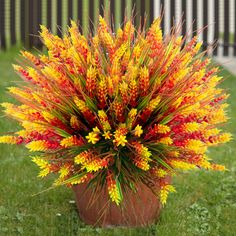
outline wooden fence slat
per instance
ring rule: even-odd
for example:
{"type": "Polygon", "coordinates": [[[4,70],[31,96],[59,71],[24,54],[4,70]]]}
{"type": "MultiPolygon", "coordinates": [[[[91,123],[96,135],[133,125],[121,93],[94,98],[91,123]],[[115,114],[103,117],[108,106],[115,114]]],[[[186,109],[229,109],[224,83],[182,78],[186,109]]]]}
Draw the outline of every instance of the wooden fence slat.
{"type": "Polygon", "coordinates": [[[10,29],[11,31],[10,26],[10,13],[11,15],[10,10],[10,0],[5,0],[5,31],[6,45],[6,49],[10,48],[11,44],[11,34],[10,29]]]}
{"type": "Polygon", "coordinates": [[[23,25],[24,23],[25,35],[24,44],[26,48],[29,48],[30,46],[30,37],[29,24],[33,23],[32,22],[32,20],[30,19],[32,11],[30,11],[30,8],[31,0],[25,0],[25,9],[24,13],[25,15],[23,25]]]}
{"type": "Polygon", "coordinates": [[[47,1],[45,0],[40,0],[42,1],[41,5],[42,3],[41,8],[41,24],[45,26],[49,29],[51,28],[49,26],[48,28],[47,21],[47,8],[48,10],[47,5],[47,1]]]}
{"type": "Polygon", "coordinates": [[[135,25],[137,28],[137,30],[140,25],[141,21],[141,0],[133,0],[133,1],[135,5],[134,11],[135,9],[134,16],[135,25]]]}
{"type": "Polygon", "coordinates": [[[89,1],[87,0],[83,0],[82,11],[82,24],[83,34],[87,36],[88,32],[89,24],[89,17],[88,19],[89,11],[89,1]]]}
{"type": "Polygon", "coordinates": [[[82,0],[78,0],[78,18],[80,30],[82,31],[82,22],[83,24],[82,20],[83,22],[82,15],[82,11],[83,3],[82,5],[83,1],[82,0]]]}
{"type": "Polygon", "coordinates": [[[236,56],[236,4],[235,2],[234,9],[234,56],[236,56]]]}
{"type": "Polygon", "coordinates": [[[63,35],[67,30],[68,22],[68,0],[62,0],[62,11],[61,9],[62,13],[62,19],[61,17],[62,22],[61,26],[62,32],[63,35]]]}
{"type": "Polygon", "coordinates": [[[149,25],[150,23],[150,0],[146,0],[145,3],[145,7],[144,14],[146,18],[146,27],[145,25],[146,29],[149,25]]]}
{"type": "MultiPolygon", "coordinates": [[[[192,0],[192,35],[193,37],[197,35],[197,9],[198,11],[197,6],[197,1],[199,0],[192,0]]],[[[208,0],[204,0],[206,1],[208,0]]]]}
{"type": "Polygon", "coordinates": [[[39,37],[40,26],[42,23],[42,0],[37,0],[35,7],[35,11],[37,12],[36,17],[36,25],[34,26],[35,32],[35,40],[36,44],[35,46],[40,49],[42,48],[42,43],[39,37]]]}
{"type": "Polygon", "coordinates": [[[5,32],[5,1],[3,0],[1,1],[0,2],[0,31],[1,47],[2,49],[6,49],[6,45],[5,32]]]}
{"type": "Polygon", "coordinates": [[[122,25],[123,25],[124,21],[126,7],[125,0],[120,0],[121,4],[120,2],[121,6],[121,10],[120,8],[121,12],[121,18],[119,23],[122,25]]]}
{"type": "Polygon", "coordinates": [[[36,47],[40,49],[43,46],[39,37],[40,25],[42,22],[42,0],[35,0],[33,1],[29,1],[29,9],[28,7],[29,15],[28,29],[29,31],[29,48],[36,47]]]}
{"type": "Polygon", "coordinates": [[[106,17],[106,21],[107,20],[111,19],[109,17],[109,12],[110,14],[109,9],[110,5],[109,0],[103,0],[104,12],[104,16],[106,17]]]}
{"type": "Polygon", "coordinates": [[[25,23],[28,23],[29,40],[29,47],[32,48],[34,44],[34,28],[35,14],[38,14],[35,11],[35,6],[34,8],[35,2],[36,1],[31,1],[29,0],[29,5],[28,12],[29,18],[28,22],[25,23]]]}
{"type": "Polygon", "coordinates": [[[104,9],[104,1],[102,0],[98,0],[99,2],[99,14],[103,16],[104,14],[103,15],[104,11],[103,13],[104,9]]]}
{"type": "MultiPolygon", "coordinates": [[[[203,26],[207,26],[208,24],[208,0],[204,0],[203,3],[203,26]]],[[[208,31],[206,28],[203,32],[203,50],[205,51],[207,49],[208,41],[208,31]]]]}
{"type": "MultiPolygon", "coordinates": [[[[132,0],[126,0],[126,15],[129,20],[131,19],[132,9],[132,0]]],[[[144,2],[147,4],[149,4],[149,0],[148,0],[144,2]]]]}
{"type": "Polygon", "coordinates": [[[89,31],[92,35],[94,31],[94,0],[89,0],[89,17],[88,15],[89,23],[89,31]]]}
{"type": "Polygon", "coordinates": [[[119,0],[115,0],[111,2],[111,8],[113,13],[113,17],[115,30],[117,30],[119,27],[121,20],[121,2],[119,0]]]}
{"type": "Polygon", "coordinates": [[[165,1],[164,0],[160,0],[160,6],[162,18],[161,25],[162,31],[164,36],[165,32],[165,22],[164,24],[165,20],[165,3],[164,5],[165,1]]]}
{"type": "Polygon", "coordinates": [[[141,0],[140,10],[141,22],[140,22],[142,29],[145,25],[144,26],[145,23],[145,1],[143,1],[141,0]]]}
{"type": "Polygon", "coordinates": [[[154,19],[154,0],[150,0],[150,10],[149,8],[150,16],[150,25],[151,25],[154,19]]]}
{"type": "Polygon", "coordinates": [[[56,34],[57,32],[57,0],[50,0],[52,1],[51,6],[52,6],[51,9],[51,16],[52,14],[51,21],[51,30],[53,34],[56,34]]]}
{"type": "MultiPolygon", "coordinates": [[[[215,24],[214,25],[214,40],[215,42],[218,41],[219,37],[219,0],[215,0],[214,5],[214,14],[215,12],[214,20],[215,24]]],[[[218,53],[218,49],[219,45],[218,44],[220,42],[217,42],[217,44],[215,48],[213,52],[213,56],[214,55],[216,56],[218,53]]]]}
{"type": "Polygon", "coordinates": [[[47,26],[50,30],[52,26],[52,1],[51,0],[47,0],[47,26]]]}
{"type": "Polygon", "coordinates": [[[134,26],[136,27],[136,23],[137,11],[137,6],[136,2],[138,1],[132,0],[132,18],[134,26]]]}
{"type": "Polygon", "coordinates": [[[116,29],[115,24],[115,4],[114,0],[110,2],[110,9],[111,23],[113,30],[115,30],[116,29]]]}
{"type": "Polygon", "coordinates": [[[11,43],[13,46],[16,42],[16,38],[15,23],[15,0],[11,0],[10,3],[10,29],[11,39],[11,43]]]}
{"type": "Polygon", "coordinates": [[[175,24],[175,18],[176,20],[175,11],[176,7],[175,0],[171,0],[170,10],[171,26],[172,28],[175,24]]]}
{"type": "Polygon", "coordinates": [[[185,36],[186,34],[187,16],[186,12],[187,10],[186,6],[187,2],[186,1],[188,0],[182,0],[181,4],[182,2],[182,15],[183,13],[182,20],[182,35],[185,36]]]}
{"type": "Polygon", "coordinates": [[[99,1],[95,0],[94,3],[94,14],[93,12],[94,16],[94,28],[96,31],[98,22],[99,8],[99,1]]]}
{"type": "Polygon", "coordinates": [[[224,42],[223,51],[223,55],[226,56],[229,54],[229,0],[225,0],[224,3],[225,4],[224,7],[224,42]]]}
{"type": "Polygon", "coordinates": [[[73,18],[72,18],[76,23],[78,20],[78,10],[77,12],[78,6],[78,0],[73,0],[73,5],[72,3],[73,6],[73,10],[72,8],[73,14],[73,18]]]}
{"type": "Polygon", "coordinates": [[[68,24],[70,24],[70,22],[73,18],[73,0],[68,0],[68,24]]]}
{"type": "Polygon", "coordinates": [[[16,0],[15,5],[15,23],[16,37],[16,41],[17,45],[21,45],[21,13],[20,0],[16,0]]]}
{"type": "Polygon", "coordinates": [[[57,34],[60,38],[62,35],[62,0],[57,0],[57,34]]]}
{"type": "Polygon", "coordinates": [[[25,34],[26,36],[25,29],[25,4],[26,6],[25,1],[20,0],[22,1],[20,2],[21,16],[21,24],[20,28],[21,34],[21,40],[24,44],[25,42],[25,34]]]}

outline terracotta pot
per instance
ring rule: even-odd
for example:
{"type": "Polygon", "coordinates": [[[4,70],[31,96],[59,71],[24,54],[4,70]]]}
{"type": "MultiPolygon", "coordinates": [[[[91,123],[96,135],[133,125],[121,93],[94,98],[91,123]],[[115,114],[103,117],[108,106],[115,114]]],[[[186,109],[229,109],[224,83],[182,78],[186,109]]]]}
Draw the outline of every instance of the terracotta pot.
{"type": "Polygon", "coordinates": [[[160,213],[161,208],[161,204],[157,198],[149,188],[145,184],[140,183],[137,187],[137,192],[135,193],[130,190],[129,192],[123,193],[124,197],[121,206],[117,206],[116,204],[109,201],[108,195],[105,187],[93,202],[93,204],[89,201],[91,198],[93,192],[92,192],[91,188],[86,188],[86,184],[78,185],[73,187],[76,197],[76,202],[79,213],[80,218],[87,224],[98,226],[106,227],[119,226],[127,226],[132,227],[145,226],[150,224],[154,222],[158,217],[160,213]]]}

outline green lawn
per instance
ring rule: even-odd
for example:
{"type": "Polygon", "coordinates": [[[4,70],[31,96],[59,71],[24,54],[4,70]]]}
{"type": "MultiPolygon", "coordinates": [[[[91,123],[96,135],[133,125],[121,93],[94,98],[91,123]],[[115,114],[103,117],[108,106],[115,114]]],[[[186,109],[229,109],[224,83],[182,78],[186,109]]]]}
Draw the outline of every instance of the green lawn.
{"type": "MultiPolygon", "coordinates": [[[[231,143],[214,149],[211,149],[209,155],[218,162],[224,164],[230,171],[223,173],[215,172],[197,171],[193,173],[185,173],[175,177],[173,180],[177,190],[177,194],[170,194],[168,204],[163,208],[161,216],[159,220],[156,224],[146,228],[138,229],[106,229],[94,228],[87,226],[79,220],[74,202],[73,201],[74,197],[72,191],[64,187],[60,187],[33,197],[31,196],[49,187],[53,180],[49,178],[46,182],[36,178],[38,169],[27,157],[27,151],[23,148],[14,146],[0,145],[0,235],[21,235],[28,236],[43,235],[47,236],[92,235],[148,235],[173,236],[196,235],[225,236],[236,235],[236,159],[234,155],[236,154],[236,146],[234,140],[231,143]]],[[[18,79],[12,69],[11,64],[15,62],[17,49],[13,49],[6,53],[0,52],[0,102],[13,100],[7,95],[5,87],[13,85],[18,79]]],[[[223,70],[221,74],[227,78],[223,83],[223,87],[229,88],[231,95],[229,100],[230,106],[229,113],[231,120],[226,128],[234,134],[236,134],[236,120],[234,120],[236,113],[236,77],[223,70]]],[[[9,131],[15,131],[17,128],[15,123],[2,116],[0,120],[0,134],[9,131]]]]}

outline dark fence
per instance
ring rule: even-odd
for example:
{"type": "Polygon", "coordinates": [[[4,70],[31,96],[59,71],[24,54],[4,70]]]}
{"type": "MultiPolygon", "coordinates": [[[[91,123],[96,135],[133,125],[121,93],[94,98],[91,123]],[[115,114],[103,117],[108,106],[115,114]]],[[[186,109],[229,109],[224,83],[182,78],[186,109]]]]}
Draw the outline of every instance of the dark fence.
{"type": "Polygon", "coordinates": [[[67,25],[71,19],[79,21],[84,34],[94,30],[99,14],[103,15],[103,11],[111,13],[115,28],[122,24],[125,14],[125,9],[128,16],[133,15],[136,26],[143,24],[145,15],[147,27],[161,12],[161,9],[164,9],[163,19],[162,24],[163,32],[167,33],[175,23],[182,21],[181,30],[183,35],[187,34],[190,38],[198,33],[203,42],[204,49],[209,49],[209,53],[213,53],[213,55],[218,55],[222,53],[225,56],[232,55],[236,56],[236,19],[235,15],[236,9],[236,5],[235,0],[161,0],[64,0],[0,0],[0,49],[4,49],[8,48],[12,45],[23,43],[24,47],[29,48],[36,47],[40,49],[42,45],[38,35],[39,25],[43,24],[50,28],[52,32],[60,36],[66,29],[67,25]],[[208,25],[208,29],[201,31],[196,30],[208,25]],[[217,47],[214,47],[216,41],[218,41],[217,47]]]}

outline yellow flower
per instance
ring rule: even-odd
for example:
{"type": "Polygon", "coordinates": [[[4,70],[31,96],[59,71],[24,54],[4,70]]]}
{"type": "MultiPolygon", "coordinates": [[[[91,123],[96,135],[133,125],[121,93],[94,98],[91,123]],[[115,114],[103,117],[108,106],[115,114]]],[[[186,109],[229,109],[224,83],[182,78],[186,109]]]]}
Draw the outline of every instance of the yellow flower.
{"type": "Polygon", "coordinates": [[[89,143],[96,144],[99,140],[100,139],[98,135],[98,133],[93,131],[94,132],[90,132],[86,137],[86,139],[87,139],[89,143]]]}
{"type": "Polygon", "coordinates": [[[211,145],[216,145],[220,143],[224,143],[229,142],[232,138],[232,134],[228,133],[223,133],[221,134],[220,134],[216,136],[211,136],[209,139],[209,140],[208,144],[211,145]]]}
{"type": "Polygon", "coordinates": [[[154,128],[155,132],[155,133],[164,134],[168,134],[166,133],[170,132],[170,127],[166,125],[161,124],[157,124],[157,126],[156,124],[154,128]]]}
{"type": "Polygon", "coordinates": [[[64,147],[68,147],[73,146],[73,136],[69,137],[68,137],[61,140],[60,145],[64,147]]]}
{"type": "Polygon", "coordinates": [[[106,113],[104,112],[106,111],[100,110],[99,109],[98,114],[102,127],[103,131],[106,131],[111,130],[111,127],[108,121],[108,118],[106,113]]]}
{"type": "Polygon", "coordinates": [[[78,164],[86,165],[90,160],[91,162],[91,160],[93,156],[92,152],[90,151],[85,151],[83,152],[82,152],[75,157],[74,160],[75,163],[78,164]]]}
{"type": "Polygon", "coordinates": [[[159,168],[155,170],[155,174],[160,178],[162,178],[166,176],[168,174],[167,171],[166,171],[163,169],[159,168]]]}
{"type": "Polygon", "coordinates": [[[80,125],[78,119],[75,115],[72,115],[70,120],[70,124],[73,129],[79,129],[80,127],[80,125]]]}
{"type": "Polygon", "coordinates": [[[212,164],[211,167],[213,170],[222,171],[223,171],[227,170],[225,166],[217,164],[212,164]]]}
{"type": "Polygon", "coordinates": [[[160,96],[157,96],[157,97],[151,100],[147,106],[147,110],[148,109],[151,111],[155,110],[159,104],[161,100],[160,96]]]}
{"type": "Polygon", "coordinates": [[[61,167],[59,171],[60,176],[59,177],[60,179],[64,179],[64,177],[65,177],[70,173],[69,168],[67,165],[65,165],[61,167]]]}
{"type": "Polygon", "coordinates": [[[91,177],[91,173],[90,173],[88,174],[87,174],[82,177],[73,178],[70,182],[70,184],[75,185],[82,183],[84,183],[89,177],[90,175],[91,177]]]}
{"type": "Polygon", "coordinates": [[[189,139],[186,141],[185,148],[186,148],[193,151],[198,154],[202,154],[206,151],[207,147],[206,146],[202,141],[193,139],[189,139]]]}
{"type": "Polygon", "coordinates": [[[163,205],[167,204],[166,203],[169,192],[176,192],[175,188],[171,185],[166,185],[162,187],[160,191],[160,200],[163,205]]]}
{"type": "Polygon", "coordinates": [[[44,111],[42,112],[42,116],[43,116],[45,120],[49,122],[55,118],[52,114],[46,111],[44,111]]]}
{"type": "Polygon", "coordinates": [[[106,133],[105,131],[103,135],[105,139],[111,139],[112,135],[110,131],[106,131],[106,133]]]}
{"type": "Polygon", "coordinates": [[[39,141],[33,141],[27,144],[26,146],[31,152],[36,151],[44,151],[48,150],[48,148],[47,141],[41,140],[37,140],[39,141]]]}
{"type": "Polygon", "coordinates": [[[115,142],[117,146],[122,145],[120,146],[125,146],[125,145],[127,142],[126,136],[124,135],[118,135],[120,136],[116,137],[116,139],[112,141],[115,142]]]}
{"type": "Polygon", "coordinates": [[[183,130],[184,131],[190,133],[194,132],[199,130],[200,124],[196,122],[188,122],[190,123],[186,123],[181,126],[181,127],[183,130]]]}
{"type": "Polygon", "coordinates": [[[93,128],[93,132],[99,134],[100,132],[99,128],[97,126],[93,128]]]}
{"type": "Polygon", "coordinates": [[[74,99],[74,101],[76,105],[81,112],[86,112],[88,109],[84,101],[75,96],[74,99]]]}
{"type": "Polygon", "coordinates": [[[72,136],[70,136],[65,138],[60,141],[60,145],[67,148],[67,147],[76,146],[81,146],[83,143],[81,140],[76,137],[76,135],[72,136]]]}
{"type": "Polygon", "coordinates": [[[10,93],[14,94],[25,99],[30,99],[28,100],[32,99],[32,95],[28,92],[26,92],[23,90],[16,87],[10,87],[8,88],[10,93]]]}
{"type": "Polygon", "coordinates": [[[128,116],[126,121],[127,127],[130,131],[131,130],[137,114],[137,109],[133,108],[129,111],[128,116]]]}
{"type": "Polygon", "coordinates": [[[0,143],[13,144],[17,144],[18,140],[18,138],[14,136],[7,135],[5,136],[1,136],[0,139],[0,143]]]}
{"type": "Polygon", "coordinates": [[[170,162],[173,168],[185,170],[189,170],[194,169],[197,167],[193,164],[189,163],[179,160],[171,160],[170,162]]]}
{"type": "Polygon", "coordinates": [[[133,158],[135,159],[133,160],[135,165],[141,169],[145,171],[149,170],[150,168],[150,166],[148,162],[149,162],[149,159],[144,157],[144,156],[137,155],[133,158]]]}
{"type": "Polygon", "coordinates": [[[143,126],[137,125],[134,130],[134,135],[138,137],[140,137],[143,132],[142,127],[143,126]]]}
{"type": "Polygon", "coordinates": [[[46,160],[37,156],[35,157],[33,157],[32,160],[35,164],[36,162],[36,166],[37,164],[40,169],[41,169],[38,175],[38,177],[43,177],[47,176],[50,172],[50,167],[51,167],[50,163],[46,160]]]}
{"type": "Polygon", "coordinates": [[[167,145],[171,145],[173,142],[173,140],[169,137],[164,137],[160,139],[159,142],[164,144],[167,145]]]}
{"type": "Polygon", "coordinates": [[[107,181],[108,192],[110,197],[111,201],[117,203],[115,204],[119,205],[122,199],[122,197],[118,188],[117,184],[116,179],[115,180],[113,174],[109,174],[106,179],[107,181]]]}

